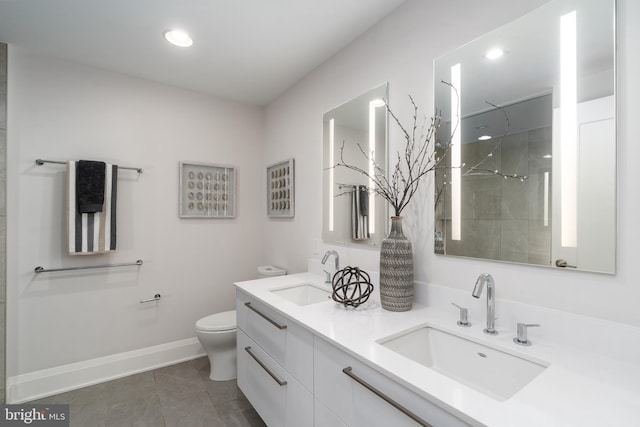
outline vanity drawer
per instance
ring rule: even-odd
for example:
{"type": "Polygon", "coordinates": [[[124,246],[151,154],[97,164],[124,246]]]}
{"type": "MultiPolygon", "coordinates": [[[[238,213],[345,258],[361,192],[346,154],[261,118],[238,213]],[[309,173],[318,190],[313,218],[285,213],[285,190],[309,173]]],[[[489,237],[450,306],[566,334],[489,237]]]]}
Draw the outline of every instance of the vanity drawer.
{"type": "Polygon", "coordinates": [[[283,365],[285,360],[287,335],[290,329],[292,323],[268,306],[245,294],[238,293],[236,306],[237,314],[237,326],[251,338],[255,341],[276,360],[283,365]]]}
{"type": "Polygon", "coordinates": [[[392,426],[396,427],[421,425],[426,426],[469,427],[465,422],[364,364],[320,338],[316,336],[314,359],[314,395],[317,401],[324,405],[348,427],[371,427],[378,426],[383,427],[392,426]],[[410,413],[422,422],[415,421],[406,412],[410,413]]]}
{"type": "Polygon", "coordinates": [[[272,358],[254,341],[239,329],[237,333],[238,377],[238,385],[256,410],[268,426],[297,427],[313,427],[313,395],[304,387],[285,369],[272,358]]]}
{"type": "Polygon", "coordinates": [[[280,364],[309,390],[313,390],[313,334],[268,306],[243,292],[238,290],[236,302],[238,329],[242,331],[260,346],[266,353],[280,364]]]}

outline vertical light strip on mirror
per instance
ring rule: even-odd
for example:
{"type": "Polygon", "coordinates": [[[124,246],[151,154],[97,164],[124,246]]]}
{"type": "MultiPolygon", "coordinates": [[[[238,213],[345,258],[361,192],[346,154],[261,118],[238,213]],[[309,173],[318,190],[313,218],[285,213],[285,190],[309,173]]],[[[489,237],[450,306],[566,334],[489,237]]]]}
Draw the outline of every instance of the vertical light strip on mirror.
{"type": "Polygon", "coordinates": [[[369,224],[368,226],[370,235],[375,234],[375,184],[373,178],[375,175],[375,166],[376,158],[375,154],[376,142],[376,108],[386,105],[381,99],[375,99],[369,102],[369,151],[368,155],[370,156],[368,169],[369,177],[368,187],[369,189],[369,207],[368,211],[369,217],[369,224]]]}
{"type": "Polygon", "coordinates": [[[451,187],[452,205],[451,224],[452,228],[451,232],[452,240],[461,240],[461,128],[460,124],[461,110],[460,106],[461,102],[461,68],[459,63],[451,67],[451,83],[453,87],[451,89],[451,159],[451,187]]]}
{"type": "MultiPolygon", "coordinates": [[[[329,212],[328,225],[329,231],[334,231],[334,168],[330,166],[329,171],[329,185],[328,198],[329,212]]],[[[329,121],[329,164],[334,166],[334,127],[335,123],[333,117],[329,121]]]]}
{"type": "Polygon", "coordinates": [[[563,15],[560,19],[560,103],[561,160],[561,247],[577,247],[577,162],[578,152],[577,129],[577,74],[576,17],[576,11],[563,15]]]}
{"type": "Polygon", "coordinates": [[[544,227],[549,227],[549,172],[545,170],[544,175],[543,200],[543,223],[544,227]]]}

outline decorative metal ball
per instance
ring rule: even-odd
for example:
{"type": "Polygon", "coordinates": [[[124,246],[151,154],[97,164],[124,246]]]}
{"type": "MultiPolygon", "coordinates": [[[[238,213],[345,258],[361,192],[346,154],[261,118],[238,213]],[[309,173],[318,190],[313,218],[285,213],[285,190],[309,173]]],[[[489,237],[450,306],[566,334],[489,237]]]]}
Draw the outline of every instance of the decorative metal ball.
{"type": "Polygon", "coordinates": [[[357,267],[352,267],[348,266],[343,269],[336,272],[333,277],[332,282],[333,293],[332,294],[332,299],[346,307],[357,307],[367,301],[373,291],[374,287],[371,281],[369,274],[357,267]]]}

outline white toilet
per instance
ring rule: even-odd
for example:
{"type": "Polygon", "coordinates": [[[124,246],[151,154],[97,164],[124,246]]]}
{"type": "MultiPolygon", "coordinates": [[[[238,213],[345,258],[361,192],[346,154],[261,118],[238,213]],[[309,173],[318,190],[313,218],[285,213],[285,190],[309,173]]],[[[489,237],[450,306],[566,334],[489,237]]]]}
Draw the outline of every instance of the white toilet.
{"type": "MultiPolygon", "coordinates": [[[[237,324],[235,310],[231,310],[206,316],[196,322],[196,334],[203,348],[207,353],[210,363],[210,373],[209,378],[214,381],[225,381],[237,378],[236,332],[237,324]]],[[[258,269],[258,277],[262,278],[287,274],[285,270],[273,266],[260,266],[258,269]]]]}
{"type": "Polygon", "coordinates": [[[209,378],[214,381],[224,381],[235,379],[237,375],[236,350],[236,311],[232,310],[207,316],[201,319],[196,322],[196,333],[201,345],[207,353],[210,363],[210,373],[209,378]]]}

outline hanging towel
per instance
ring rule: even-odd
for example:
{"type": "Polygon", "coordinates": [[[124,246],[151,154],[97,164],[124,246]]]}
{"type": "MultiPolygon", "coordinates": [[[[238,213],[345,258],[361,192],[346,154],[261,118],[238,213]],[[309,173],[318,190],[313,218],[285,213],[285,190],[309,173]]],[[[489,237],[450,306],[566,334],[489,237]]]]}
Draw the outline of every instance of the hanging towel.
{"type": "Polygon", "coordinates": [[[89,213],[102,212],[103,208],[105,192],[105,173],[106,165],[104,162],[80,160],[77,164],[76,171],[76,196],[79,213],[89,213]]]}
{"type": "Polygon", "coordinates": [[[368,202],[369,196],[367,187],[362,185],[359,186],[355,185],[352,191],[352,207],[351,211],[352,233],[352,240],[365,240],[370,238],[369,225],[368,202]]]}
{"type": "Polygon", "coordinates": [[[67,162],[67,216],[68,238],[68,251],[70,255],[85,255],[107,253],[116,250],[116,217],[117,175],[118,169],[117,165],[106,164],[104,168],[103,201],[101,211],[84,213],[80,211],[77,192],[80,186],[77,182],[78,175],[77,170],[80,162],[71,161],[67,162]]]}
{"type": "Polygon", "coordinates": [[[369,194],[368,190],[366,186],[359,186],[358,188],[358,192],[360,200],[360,214],[364,217],[368,218],[369,214],[369,194]]]}

